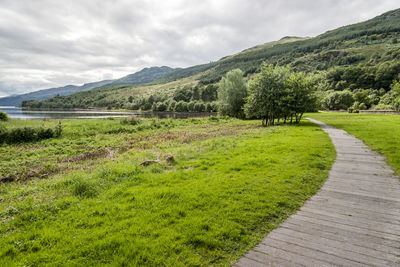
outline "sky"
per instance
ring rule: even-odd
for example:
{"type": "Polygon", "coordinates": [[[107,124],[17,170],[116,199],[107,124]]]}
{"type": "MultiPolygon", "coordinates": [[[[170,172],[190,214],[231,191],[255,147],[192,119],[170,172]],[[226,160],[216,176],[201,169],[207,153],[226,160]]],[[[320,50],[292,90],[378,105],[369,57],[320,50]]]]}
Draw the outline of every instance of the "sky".
{"type": "Polygon", "coordinates": [[[107,79],[115,79],[151,66],[186,67],[209,62],[259,44],[280,39],[285,36],[315,36],[338,27],[363,21],[400,7],[398,0],[250,0],[73,0],[64,1],[43,0],[0,0],[0,97],[71,84],[75,85],[107,79]]]}

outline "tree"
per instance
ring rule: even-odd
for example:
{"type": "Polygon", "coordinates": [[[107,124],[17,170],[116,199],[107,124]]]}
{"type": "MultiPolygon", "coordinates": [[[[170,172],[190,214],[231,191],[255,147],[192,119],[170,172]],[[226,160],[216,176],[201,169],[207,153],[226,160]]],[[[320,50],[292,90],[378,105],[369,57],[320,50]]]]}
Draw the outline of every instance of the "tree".
{"type": "Polygon", "coordinates": [[[202,89],[201,94],[201,99],[205,102],[211,102],[217,100],[217,94],[218,86],[214,85],[210,84],[212,85],[208,85],[202,89]]]}
{"type": "Polygon", "coordinates": [[[174,93],[173,99],[178,102],[179,101],[183,101],[188,102],[191,100],[192,96],[192,90],[191,86],[187,85],[182,88],[178,88],[174,93]]]}
{"type": "Polygon", "coordinates": [[[260,72],[251,83],[249,87],[249,96],[246,101],[245,110],[247,118],[255,118],[262,119],[263,126],[274,125],[276,119],[280,122],[281,118],[285,122],[290,118],[291,123],[295,118],[295,122],[299,123],[305,111],[313,111],[316,107],[317,99],[314,92],[314,88],[310,79],[306,78],[304,74],[300,73],[294,73],[287,67],[282,67],[270,65],[263,65],[260,72]]]}
{"type": "Polygon", "coordinates": [[[235,69],[230,71],[223,77],[219,83],[218,92],[219,107],[219,111],[222,115],[226,115],[234,117],[243,118],[244,114],[243,107],[245,103],[245,99],[247,95],[247,88],[246,83],[243,78],[243,72],[239,69],[235,69]]]}
{"type": "Polygon", "coordinates": [[[196,101],[200,100],[200,95],[201,87],[199,84],[197,85],[192,88],[192,92],[191,101],[196,101]]]}
{"type": "Polygon", "coordinates": [[[289,77],[285,82],[285,89],[286,87],[285,97],[281,101],[284,118],[285,122],[290,115],[291,122],[294,116],[297,124],[302,118],[304,113],[308,111],[315,111],[317,108],[317,99],[311,79],[306,78],[306,76],[302,73],[292,73],[289,77]],[[284,100],[288,99],[288,101],[284,100]]]}

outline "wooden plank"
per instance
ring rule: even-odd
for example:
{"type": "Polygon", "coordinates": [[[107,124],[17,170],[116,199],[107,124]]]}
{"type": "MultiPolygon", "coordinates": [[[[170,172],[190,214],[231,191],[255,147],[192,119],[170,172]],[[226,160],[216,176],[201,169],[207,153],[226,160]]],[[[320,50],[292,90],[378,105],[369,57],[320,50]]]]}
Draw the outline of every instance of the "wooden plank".
{"type": "Polygon", "coordinates": [[[257,251],[268,254],[269,255],[273,255],[275,256],[300,265],[310,267],[314,266],[315,267],[332,266],[332,264],[327,262],[315,259],[287,251],[283,249],[279,248],[272,247],[261,243],[254,248],[255,251],[257,251]]]}
{"type": "Polygon", "coordinates": [[[400,209],[400,198],[395,198],[383,196],[378,196],[370,194],[358,193],[353,192],[344,190],[335,190],[327,188],[324,187],[322,190],[339,193],[342,194],[352,195],[358,198],[369,199],[372,201],[379,202],[385,205],[389,204],[395,207],[399,207],[400,209]]]}
{"type": "Polygon", "coordinates": [[[311,241],[303,239],[296,235],[290,236],[280,233],[280,231],[272,232],[268,237],[273,239],[287,242],[318,251],[332,255],[333,255],[339,258],[354,261],[358,263],[366,265],[383,266],[392,266],[394,262],[379,259],[362,254],[349,250],[349,246],[347,244],[343,244],[342,248],[337,248],[326,242],[319,242],[316,240],[311,241]]]}
{"type": "Polygon", "coordinates": [[[287,258],[281,257],[284,254],[277,251],[270,251],[273,253],[266,253],[266,250],[261,251],[257,245],[257,247],[247,253],[246,256],[248,258],[267,265],[278,266],[290,267],[301,266],[309,266],[311,265],[307,265],[312,261],[310,261],[304,265],[300,264],[300,263],[287,260],[285,259],[287,258]]]}
{"type": "Polygon", "coordinates": [[[382,253],[386,253],[398,256],[398,249],[396,248],[396,244],[391,243],[390,245],[383,244],[385,240],[380,239],[365,235],[359,234],[355,234],[351,232],[347,232],[333,228],[330,229],[326,227],[319,227],[313,224],[309,225],[299,225],[287,222],[285,222],[280,225],[280,228],[284,228],[299,232],[306,233],[314,236],[327,238],[345,243],[352,244],[363,247],[372,249],[378,252],[382,253]]]}
{"type": "Polygon", "coordinates": [[[243,257],[239,259],[239,260],[235,265],[235,266],[242,267],[261,267],[272,266],[270,267],[276,266],[280,266],[276,264],[264,264],[248,258],[244,257],[243,257]]]}
{"type": "Polygon", "coordinates": [[[381,222],[375,221],[371,218],[370,219],[366,219],[362,217],[352,216],[348,216],[340,214],[336,212],[329,212],[322,210],[312,209],[304,207],[296,214],[310,217],[333,221],[340,221],[346,224],[352,224],[360,226],[360,227],[376,229],[388,229],[382,232],[389,233],[400,236],[400,225],[398,224],[381,222]]]}
{"type": "Polygon", "coordinates": [[[394,193],[398,194],[400,189],[400,185],[396,185],[396,184],[391,185],[381,181],[373,181],[369,182],[367,181],[363,181],[363,182],[346,179],[342,179],[332,178],[327,181],[324,185],[324,187],[331,185],[340,186],[348,188],[359,188],[361,189],[373,191],[373,192],[378,193],[384,194],[389,192],[390,193],[394,193]]]}
{"type": "Polygon", "coordinates": [[[320,224],[317,222],[304,221],[299,219],[295,219],[291,217],[283,223],[284,225],[287,223],[291,225],[296,225],[300,227],[305,228],[309,226],[322,232],[326,232],[334,234],[338,236],[345,236],[351,238],[355,240],[359,240],[362,242],[368,242],[378,244],[396,249],[397,251],[400,246],[400,241],[393,240],[385,238],[381,236],[372,235],[367,231],[354,231],[354,229],[344,229],[338,225],[335,224],[333,225],[320,224]]]}
{"type": "Polygon", "coordinates": [[[370,203],[366,203],[362,201],[344,200],[340,199],[336,199],[329,197],[325,197],[318,195],[317,195],[312,198],[312,203],[317,203],[329,205],[336,205],[347,206],[353,208],[358,208],[362,209],[379,213],[382,213],[390,215],[398,216],[400,211],[397,207],[394,208],[388,207],[384,205],[374,205],[370,203]]]}
{"type": "Polygon", "coordinates": [[[338,228],[347,230],[352,231],[358,233],[367,233],[374,236],[381,237],[395,241],[400,241],[400,236],[389,233],[378,231],[351,223],[343,223],[339,220],[322,219],[296,214],[292,216],[288,219],[292,218],[310,222],[314,222],[323,225],[333,226],[337,226],[338,228]]]}
{"type": "Polygon", "coordinates": [[[273,247],[277,248],[281,248],[287,251],[313,259],[322,261],[327,262],[335,266],[356,267],[366,266],[353,260],[348,260],[331,254],[314,249],[312,249],[288,242],[283,241],[274,239],[267,237],[262,242],[262,244],[273,247]]]}
{"type": "Polygon", "coordinates": [[[359,208],[355,208],[336,205],[327,205],[327,202],[323,205],[313,202],[308,202],[300,209],[306,211],[309,209],[318,210],[323,210],[330,213],[335,213],[340,214],[345,216],[349,216],[363,218],[366,220],[371,220],[379,222],[390,223],[397,224],[395,225],[400,225],[400,216],[396,215],[390,215],[382,213],[378,213],[371,211],[367,211],[359,208]]]}
{"type": "MultiPolygon", "coordinates": [[[[282,234],[291,237],[300,238],[311,242],[317,244],[328,247],[333,247],[342,250],[356,253],[360,255],[364,255],[363,258],[370,263],[379,264],[394,264],[398,259],[398,255],[387,253],[383,253],[380,251],[362,246],[355,245],[351,243],[345,242],[341,242],[331,238],[328,238],[299,231],[295,231],[291,229],[285,228],[280,228],[277,234],[282,234]],[[376,258],[385,262],[378,263],[376,260],[376,258]]],[[[274,233],[269,237],[273,237],[274,233]]]]}
{"type": "Polygon", "coordinates": [[[370,205],[374,205],[393,208],[399,210],[400,210],[400,202],[396,200],[390,199],[383,196],[379,197],[373,197],[368,195],[362,194],[355,194],[351,192],[340,191],[334,190],[328,190],[324,188],[323,187],[320,191],[320,192],[324,192],[323,194],[324,196],[338,199],[347,200],[366,203],[366,204],[370,205]]]}

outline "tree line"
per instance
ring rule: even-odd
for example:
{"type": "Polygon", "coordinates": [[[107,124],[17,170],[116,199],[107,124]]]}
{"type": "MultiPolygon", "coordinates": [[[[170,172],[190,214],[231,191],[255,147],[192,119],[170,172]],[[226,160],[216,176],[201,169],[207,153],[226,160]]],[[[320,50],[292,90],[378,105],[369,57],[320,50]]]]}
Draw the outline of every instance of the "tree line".
{"type": "Polygon", "coordinates": [[[262,119],[262,126],[269,126],[279,122],[286,123],[299,123],[304,113],[308,111],[314,111],[317,107],[317,99],[312,81],[302,73],[293,72],[289,67],[283,67],[263,64],[259,73],[250,81],[248,85],[243,81],[243,72],[238,69],[232,70],[225,75],[220,82],[218,94],[220,103],[220,114],[242,118],[257,119],[262,119]]]}

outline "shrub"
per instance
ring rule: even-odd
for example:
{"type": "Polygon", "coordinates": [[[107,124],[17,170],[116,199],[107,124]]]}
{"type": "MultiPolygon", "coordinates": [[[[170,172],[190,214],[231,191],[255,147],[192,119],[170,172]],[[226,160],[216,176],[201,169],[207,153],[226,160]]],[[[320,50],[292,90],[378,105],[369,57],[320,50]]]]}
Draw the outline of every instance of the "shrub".
{"type": "Polygon", "coordinates": [[[197,102],[196,101],[192,101],[188,103],[187,108],[188,106],[188,111],[190,112],[194,112],[195,110],[195,106],[197,102]]]}
{"type": "Polygon", "coordinates": [[[0,121],[7,121],[8,120],[8,116],[5,112],[1,111],[0,112],[0,121]]]}
{"type": "Polygon", "coordinates": [[[205,103],[205,111],[208,112],[213,112],[212,109],[212,104],[211,103],[207,103],[206,105],[205,103]]]}
{"type": "Polygon", "coordinates": [[[133,117],[130,117],[122,119],[120,123],[123,124],[136,125],[141,124],[142,122],[142,120],[136,117],[132,116],[133,117]]]}
{"type": "Polygon", "coordinates": [[[188,112],[188,105],[187,103],[183,101],[180,101],[176,103],[174,111],[179,112],[188,112]]]}
{"type": "Polygon", "coordinates": [[[364,103],[360,103],[359,108],[359,110],[366,110],[367,108],[366,104],[364,103]]]}
{"type": "Polygon", "coordinates": [[[201,102],[196,102],[198,103],[195,103],[194,107],[194,111],[199,112],[205,112],[205,104],[201,102]]]}
{"type": "Polygon", "coordinates": [[[373,110],[392,110],[395,108],[391,105],[383,104],[379,104],[375,106],[374,105],[373,110]]]}
{"type": "Polygon", "coordinates": [[[175,107],[177,103],[176,101],[172,100],[171,100],[168,105],[168,106],[167,110],[173,112],[171,111],[175,111],[175,107]]]}
{"type": "Polygon", "coordinates": [[[0,129],[0,144],[4,143],[11,144],[29,142],[39,141],[41,140],[48,139],[61,136],[62,130],[61,122],[59,123],[54,130],[50,128],[33,128],[29,127],[9,129],[8,130],[4,128],[0,129]]]}
{"type": "MultiPolygon", "coordinates": [[[[61,122],[62,121],[59,121],[55,129],[55,137],[60,137],[62,133],[63,129],[61,122]]],[[[109,118],[107,119],[115,119],[111,117],[109,118]]]]}
{"type": "Polygon", "coordinates": [[[44,129],[45,128],[40,128],[37,132],[37,140],[47,139],[51,138],[55,136],[55,132],[50,128],[44,129]]]}
{"type": "Polygon", "coordinates": [[[346,91],[336,92],[338,91],[328,93],[328,94],[323,100],[323,108],[330,110],[342,110],[340,109],[346,110],[354,104],[354,100],[353,95],[350,91],[344,90],[346,91]]]}
{"type": "Polygon", "coordinates": [[[161,112],[165,112],[167,109],[168,105],[166,103],[162,102],[158,102],[156,106],[156,111],[161,112]]]}

